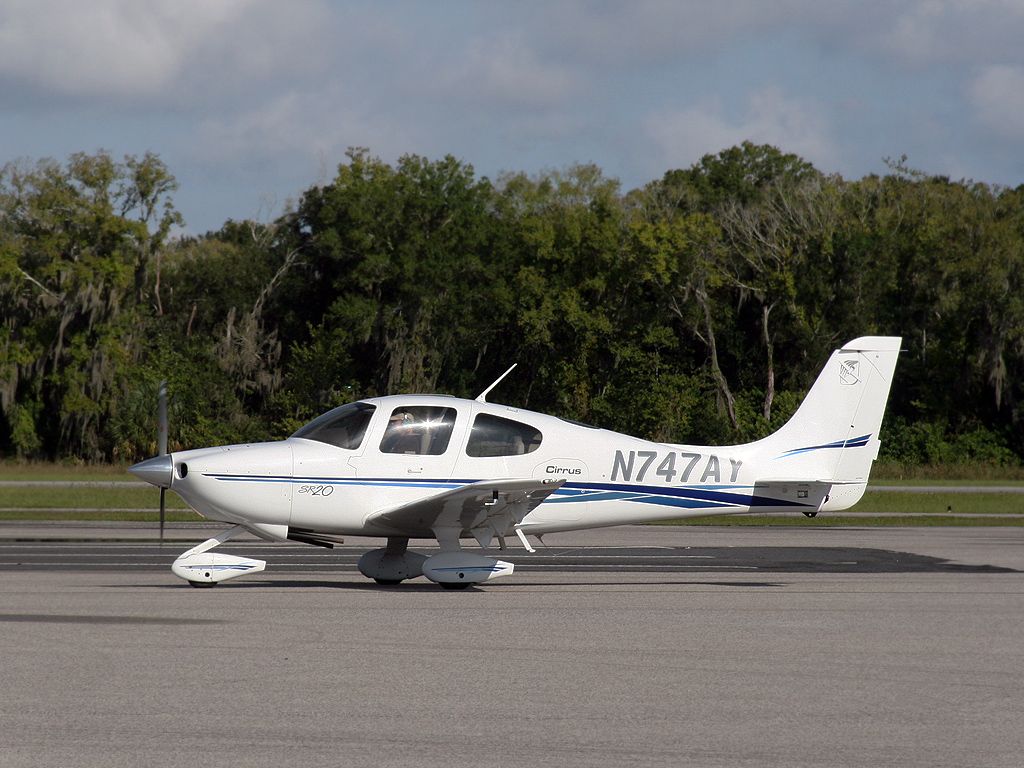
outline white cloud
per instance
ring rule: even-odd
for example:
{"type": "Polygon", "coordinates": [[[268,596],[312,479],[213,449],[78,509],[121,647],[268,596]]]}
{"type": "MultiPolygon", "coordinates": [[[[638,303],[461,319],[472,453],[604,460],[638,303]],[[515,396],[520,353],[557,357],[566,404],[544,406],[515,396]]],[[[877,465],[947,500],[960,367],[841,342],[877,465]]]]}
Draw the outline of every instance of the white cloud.
{"type": "Polygon", "coordinates": [[[787,98],[777,87],[768,87],[748,94],[746,110],[740,119],[728,119],[720,102],[716,101],[682,109],[654,113],[646,118],[644,130],[657,150],[652,170],[687,167],[700,159],[703,155],[736,145],[748,140],[758,144],[771,144],[787,152],[795,153],[815,164],[820,170],[828,172],[840,166],[835,145],[830,137],[826,120],[817,113],[795,99],[787,98]]]}
{"type": "Polygon", "coordinates": [[[520,35],[503,34],[493,37],[472,39],[466,49],[446,62],[446,73],[440,79],[447,98],[490,104],[500,104],[507,109],[523,108],[542,109],[556,106],[566,98],[576,84],[572,73],[557,60],[542,60],[538,54],[520,35]]]}
{"type": "Polygon", "coordinates": [[[14,0],[5,4],[0,25],[0,73],[14,79],[36,84],[52,91],[83,95],[99,93],[136,94],[158,90],[179,72],[197,46],[220,30],[250,4],[248,0],[222,0],[216,3],[197,0],[165,0],[143,4],[125,0],[92,0],[86,3],[67,0],[40,1],[14,0]]]}
{"type": "Polygon", "coordinates": [[[309,71],[311,60],[318,68],[326,67],[325,10],[318,1],[285,6],[268,0],[90,0],[84,3],[77,0],[6,0],[0,12],[0,77],[38,95],[37,99],[66,98],[120,100],[158,100],[165,108],[217,99],[240,89],[248,92],[258,79],[309,71]]]}
{"type": "Polygon", "coordinates": [[[1015,66],[996,65],[987,68],[971,81],[968,91],[970,100],[976,110],[976,119],[986,128],[997,136],[1017,141],[1024,141],[1024,67],[1015,66]]]}
{"type": "Polygon", "coordinates": [[[699,0],[637,0],[627,3],[595,3],[588,0],[545,4],[543,13],[533,12],[534,36],[545,39],[550,50],[559,51],[564,58],[576,54],[594,61],[624,61],[649,62],[656,59],[690,57],[713,50],[750,31],[771,34],[773,28],[791,24],[795,20],[829,15],[829,11],[820,8],[831,4],[807,0],[720,0],[710,3],[699,0]]]}
{"type": "MultiPolygon", "coordinates": [[[[364,102],[348,97],[340,87],[334,86],[323,90],[283,92],[247,109],[213,116],[201,122],[191,154],[203,162],[225,167],[247,164],[254,167],[269,166],[268,173],[302,166],[320,177],[333,177],[335,165],[342,160],[345,150],[352,146],[368,146],[375,155],[393,159],[406,152],[415,151],[416,129],[410,122],[393,119],[394,115],[379,115],[364,102]]],[[[310,178],[310,182],[328,180],[310,178]]]]}
{"type": "Polygon", "coordinates": [[[878,30],[877,42],[891,54],[910,61],[923,62],[934,59],[939,52],[941,37],[940,31],[948,10],[945,3],[935,0],[927,0],[923,2],[911,3],[887,25],[878,30]]]}
{"type": "Polygon", "coordinates": [[[1017,0],[916,0],[909,3],[898,3],[879,9],[887,18],[880,18],[872,28],[861,30],[861,39],[893,59],[917,66],[940,64],[984,64],[999,60],[1024,61],[1021,45],[1024,36],[1024,4],[1017,0]]]}
{"type": "Polygon", "coordinates": [[[627,3],[595,3],[590,0],[568,0],[554,4],[546,3],[542,8],[509,3],[499,22],[527,30],[530,39],[539,41],[547,55],[559,54],[563,60],[598,64],[614,62],[619,66],[649,66],[652,62],[696,59],[743,41],[759,46],[781,40],[802,40],[821,47],[822,51],[840,51],[883,58],[887,64],[915,69],[932,65],[985,64],[996,60],[1024,62],[1024,2],[1020,0],[815,0],[715,0],[637,0],[627,3]]]}

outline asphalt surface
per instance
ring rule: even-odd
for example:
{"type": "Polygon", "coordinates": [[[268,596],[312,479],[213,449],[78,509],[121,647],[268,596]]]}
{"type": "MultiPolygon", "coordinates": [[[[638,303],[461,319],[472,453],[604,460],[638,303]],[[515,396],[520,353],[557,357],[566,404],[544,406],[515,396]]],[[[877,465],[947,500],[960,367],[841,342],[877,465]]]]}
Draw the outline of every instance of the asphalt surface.
{"type": "Polygon", "coordinates": [[[204,527],[173,527],[164,546],[149,542],[152,530],[97,525],[44,538],[37,526],[0,528],[0,767],[181,765],[230,766],[771,766],[1022,766],[1024,752],[1024,528],[951,529],[770,529],[633,527],[546,536],[550,548],[531,555],[513,548],[505,556],[518,564],[514,576],[463,592],[447,592],[421,579],[388,589],[369,583],[353,570],[357,554],[378,542],[351,541],[336,551],[250,541],[223,548],[267,559],[266,573],[198,591],[171,576],[168,566],[177,554],[212,533],[204,527]]]}

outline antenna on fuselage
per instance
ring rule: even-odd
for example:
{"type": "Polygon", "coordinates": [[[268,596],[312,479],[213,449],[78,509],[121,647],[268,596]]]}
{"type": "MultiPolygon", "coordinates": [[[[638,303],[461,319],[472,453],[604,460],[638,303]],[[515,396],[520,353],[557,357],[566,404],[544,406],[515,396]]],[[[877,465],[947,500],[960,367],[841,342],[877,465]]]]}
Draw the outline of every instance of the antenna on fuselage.
{"type": "Polygon", "coordinates": [[[498,385],[517,365],[517,363],[513,363],[509,368],[478,396],[474,400],[478,402],[485,403],[486,401],[486,395],[498,385]]]}

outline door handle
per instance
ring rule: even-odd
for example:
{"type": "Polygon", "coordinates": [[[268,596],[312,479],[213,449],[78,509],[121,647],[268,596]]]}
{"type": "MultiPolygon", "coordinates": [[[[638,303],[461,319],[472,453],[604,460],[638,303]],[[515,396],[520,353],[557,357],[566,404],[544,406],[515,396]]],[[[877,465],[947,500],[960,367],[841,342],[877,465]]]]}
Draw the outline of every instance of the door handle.
{"type": "Polygon", "coordinates": [[[419,474],[423,472],[423,468],[421,467],[412,467],[408,468],[407,472],[411,474],[416,473],[414,474],[419,474]]]}

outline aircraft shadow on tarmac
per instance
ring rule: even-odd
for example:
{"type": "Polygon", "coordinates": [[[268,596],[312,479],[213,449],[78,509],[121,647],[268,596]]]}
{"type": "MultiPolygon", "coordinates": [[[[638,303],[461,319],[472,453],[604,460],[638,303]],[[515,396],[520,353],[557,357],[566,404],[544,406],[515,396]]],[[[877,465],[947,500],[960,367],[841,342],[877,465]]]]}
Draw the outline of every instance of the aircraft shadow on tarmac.
{"type": "MultiPolygon", "coordinates": [[[[844,547],[689,547],[685,548],[634,548],[617,552],[613,550],[594,550],[580,570],[645,570],[685,571],[716,570],[791,573],[877,574],[920,573],[1014,573],[1014,569],[1000,566],[955,563],[947,559],[913,553],[881,549],[844,547]]],[[[526,573],[533,564],[554,564],[565,562],[566,570],[575,570],[572,563],[573,557],[588,550],[579,549],[549,558],[542,555],[517,563],[517,567],[526,573]]]]}
{"type": "MultiPolygon", "coordinates": [[[[287,588],[292,589],[300,587],[341,589],[349,591],[385,592],[406,593],[413,591],[420,591],[438,594],[438,585],[425,580],[408,581],[398,585],[380,585],[370,581],[348,582],[341,582],[276,579],[232,583],[228,588],[287,588]]],[[[632,585],[642,589],[647,585],[698,586],[755,588],[780,588],[788,585],[782,582],[737,581],[685,580],[659,580],[632,585]]],[[[548,580],[541,582],[532,580],[528,582],[502,582],[497,585],[503,589],[549,587],[555,588],[568,586],[566,581],[548,580]]],[[[468,592],[483,591],[493,584],[483,583],[478,585],[471,585],[466,590],[452,591],[452,595],[464,594],[468,592]]],[[[603,581],[572,585],[577,586],[607,587],[618,584],[618,582],[603,581]]],[[[158,587],[164,589],[180,589],[182,584],[171,584],[158,587]]]]}
{"type": "MultiPolygon", "coordinates": [[[[1014,569],[1000,566],[956,563],[944,558],[885,549],[840,547],[651,547],[647,548],[547,548],[534,555],[515,558],[517,573],[551,575],[542,585],[561,586],[555,573],[574,573],[612,574],[616,573],[691,574],[694,578],[670,583],[699,586],[778,587],[786,585],[775,581],[723,579],[719,581],[707,578],[709,573],[732,574],[752,573],[765,574],[805,573],[824,574],[990,574],[1019,572],[1014,569]]],[[[254,588],[310,586],[375,591],[437,590],[436,584],[420,580],[409,581],[397,586],[380,586],[368,580],[329,582],[286,578],[286,572],[299,573],[285,565],[277,569],[272,562],[268,565],[284,578],[235,582],[229,588],[254,588]]],[[[354,571],[351,554],[340,557],[335,573],[349,575],[354,571]]],[[[518,585],[532,587],[543,586],[532,580],[518,585]]],[[[330,553],[324,552],[324,567],[331,561],[330,553]]]]}
{"type": "MultiPolygon", "coordinates": [[[[381,585],[368,580],[343,581],[278,578],[269,579],[264,576],[247,581],[237,581],[225,586],[217,585],[226,589],[272,589],[283,588],[336,589],[348,591],[383,592],[402,594],[419,591],[434,594],[439,592],[437,584],[424,579],[410,580],[397,585],[381,585]]],[[[646,586],[697,586],[747,588],[780,588],[788,586],[786,582],[682,579],[646,581],[642,583],[610,581],[606,579],[595,581],[571,584],[575,587],[635,586],[642,589],[646,586]]],[[[517,582],[511,581],[497,583],[502,589],[534,589],[538,587],[554,588],[570,586],[569,582],[552,578],[539,582],[534,580],[517,582]]],[[[188,587],[179,581],[158,585],[140,583],[136,586],[158,590],[180,590],[188,587]]],[[[471,585],[464,590],[445,592],[454,595],[483,591],[495,585],[486,583],[471,585]]],[[[102,586],[123,589],[125,584],[112,584],[102,586]]],[[[346,573],[338,573],[338,577],[351,575],[346,573]]]]}
{"type": "MultiPolygon", "coordinates": [[[[884,549],[847,547],[600,547],[544,548],[533,554],[497,553],[514,560],[518,573],[555,572],[664,572],[679,573],[722,572],[746,572],[864,574],[933,573],[1015,573],[1015,569],[985,564],[964,564],[933,556],[884,549]]],[[[351,568],[352,554],[341,554],[339,565],[344,570],[351,568]]],[[[272,552],[267,551],[268,569],[275,568],[272,552]]],[[[331,560],[331,551],[324,551],[324,566],[331,560]]]]}

